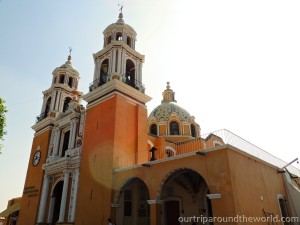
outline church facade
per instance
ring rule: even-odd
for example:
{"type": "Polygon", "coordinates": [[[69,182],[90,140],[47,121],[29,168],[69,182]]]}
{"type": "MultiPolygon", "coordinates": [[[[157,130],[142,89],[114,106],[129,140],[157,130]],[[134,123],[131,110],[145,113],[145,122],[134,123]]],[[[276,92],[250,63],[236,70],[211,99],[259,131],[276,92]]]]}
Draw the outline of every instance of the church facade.
{"type": "Polygon", "coordinates": [[[25,225],[67,224],[84,225],[106,225],[110,217],[114,224],[123,225],[169,225],[198,224],[223,224],[232,217],[230,224],[245,224],[254,218],[263,218],[250,224],[300,224],[300,171],[226,130],[222,130],[208,134],[201,134],[200,126],[189,112],[178,105],[169,81],[163,93],[162,102],[148,116],[146,103],[152,99],[145,93],[142,71],[145,56],[136,51],[135,44],[137,33],[132,27],[124,22],[122,12],[116,22],[110,25],[104,31],[104,48],[93,55],[95,64],[94,77],[87,94],[78,91],[79,73],[73,68],[70,55],[64,64],[54,70],[51,87],[43,92],[44,98],[40,116],[32,127],[35,131],[23,194],[17,219],[10,224],[25,225]],[[288,222],[269,220],[283,218],[295,218],[288,222]],[[81,105],[82,100],[87,102],[86,108],[81,105]]]}

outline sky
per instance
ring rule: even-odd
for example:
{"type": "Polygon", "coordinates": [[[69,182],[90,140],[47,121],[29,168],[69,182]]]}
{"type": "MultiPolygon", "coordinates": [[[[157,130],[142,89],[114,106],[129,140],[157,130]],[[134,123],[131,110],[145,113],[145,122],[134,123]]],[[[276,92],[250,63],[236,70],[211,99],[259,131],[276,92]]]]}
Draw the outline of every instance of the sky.
{"type": "MultiPolygon", "coordinates": [[[[189,111],[200,125],[202,134],[225,128],[278,157],[288,162],[300,156],[298,147],[300,120],[299,96],[300,56],[300,0],[150,0],[123,0],[124,7],[123,11],[125,23],[130,24],[137,32],[136,50],[145,56],[145,62],[143,66],[143,82],[146,87],[146,94],[153,98],[147,105],[149,114],[160,103],[167,80],[176,93],[175,97],[179,105],[189,111]]],[[[103,48],[103,31],[108,25],[117,21],[119,0],[87,0],[83,1],[63,0],[29,0],[25,1],[7,0],[0,0],[0,97],[5,99],[8,108],[7,119],[7,134],[3,143],[4,147],[0,156],[0,212],[6,208],[8,199],[22,195],[33,136],[31,126],[35,124],[36,116],[40,114],[43,96],[42,92],[50,87],[53,70],[64,63],[67,59],[69,47],[72,46],[72,63],[81,75],[79,90],[86,93],[93,78],[94,65],[92,55],[103,48]]]]}

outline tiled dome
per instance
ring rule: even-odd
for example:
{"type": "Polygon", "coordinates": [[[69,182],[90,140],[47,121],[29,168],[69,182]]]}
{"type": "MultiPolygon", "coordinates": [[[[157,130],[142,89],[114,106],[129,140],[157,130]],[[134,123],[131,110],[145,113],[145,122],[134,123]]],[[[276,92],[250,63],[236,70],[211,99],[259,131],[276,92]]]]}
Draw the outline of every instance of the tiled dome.
{"type": "Polygon", "coordinates": [[[153,110],[150,114],[148,119],[150,120],[154,117],[156,121],[167,121],[171,118],[172,114],[176,114],[180,121],[190,121],[190,119],[191,115],[184,109],[176,104],[175,96],[175,92],[171,89],[170,88],[169,82],[167,82],[167,88],[163,93],[163,98],[162,103],[153,110]]]}
{"type": "Polygon", "coordinates": [[[173,113],[177,115],[178,118],[182,121],[189,121],[191,116],[187,111],[173,102],[166,102],[168,103],[163,103],[156,107],[150,114],[149,119],[153,117],[158,121],[168,121],[173,113]]]}

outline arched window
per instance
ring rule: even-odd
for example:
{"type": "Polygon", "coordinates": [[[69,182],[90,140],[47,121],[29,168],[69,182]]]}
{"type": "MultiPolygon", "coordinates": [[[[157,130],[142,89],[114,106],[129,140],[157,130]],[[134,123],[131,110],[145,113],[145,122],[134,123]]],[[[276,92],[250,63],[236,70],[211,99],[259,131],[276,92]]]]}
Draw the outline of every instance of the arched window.
{"type": "Polygon", "coordinates": [[[191,135],[192,137],[196,137],[196,132],[195,125],[193,124],[191,124],[191,135]]]}
{"type": "Polygon", "coordinates": [[[64,112],[68,109],[69,105],[70,101],[71,103],[71,99],[72,98],[69,97],[65,98],[65,99],[63,107],[63,112],[64,112]]]}
{"type": "Polygon", "coordinates": [[[65,79],[65,76],[64,75],[60,75],[59,82],[59,83],[63,84],[65,79]]]}
{"type": "Polygon", "coordinates": [[[122,33],[120,32],[119,31],[116,35],[116,40],[118,41],[122,41],[123,37],[122,38],[122,33]]]}
{"type": "Polygon", "coordinates": [[[47,117],[50,110],[51,101],[51,97],[49,97],[46,103],[46,105],[44,114],[43,116],[42,114],[43,118],[47,117]]]}
{"type": "Polygon", "coordinates": [[[128,35],[127,37],[127,44],[130,48],[131,46],[131,39],[128,35]]]}
{"type": "Polygon", "coordinates": [[[112,36],[110,35],[107,39],[107,45],[109,45],[110,44],[112,40],[112,36]]]}
{"type": "Polygon", "coordinates": [[[62,157],[66,156],[65,155],[66,150],[68,150],[69,141],[70,135],[70,130],[68,130],[68,131],[64,133],[63,141],[62,152],[62,157]]]}
{"type": "Polygon", "coordinates": [[[157,135],[157,125],[156,124],[152,124],[150,127],[150,134],[155,135],[157,135]]]}
{"type": "Polygon", "coordinates": [[[170,135],[179,135],[179,126],[177,122],[173,121],[170,123],[170,135]]]}
{"type": "Polygon", "coordinates": [[[126,66],[125,83],[133,87],[135,87],[135,66],[133,62],[129,59],[127,59],[126,64],[126,66]]]}
{"type": "Polygon", "coordinates": [[[57,80],[57,76],[55,76],[53,80],[53,84],[55,84],[57,80]]]}
{"type": "Polygon", "coordinates": [[[100,85],[105,84],[108,80],[108,73],[109,61],[110,60],[106,59],[102,62],[100,69],[100,85]]]}
{"type": "Polygon", "coordinates": [[[73,85],[73,79],[74,78],[70,77],[69,78],[68,84],[71,89],[73,85]]]}

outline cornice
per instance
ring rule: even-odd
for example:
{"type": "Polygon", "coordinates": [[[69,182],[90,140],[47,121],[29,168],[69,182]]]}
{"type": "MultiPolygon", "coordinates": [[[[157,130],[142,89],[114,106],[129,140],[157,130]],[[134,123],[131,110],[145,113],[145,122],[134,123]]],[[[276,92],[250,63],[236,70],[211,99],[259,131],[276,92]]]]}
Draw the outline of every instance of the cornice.
{"type": "Polygon", "coordinates": [[[113,93],[118,93],[123,94],[128,97],[133,99],[143,104],[144,104],[152,99],[150,97],[138,90],[137,90],[121,81],[117,79],[114,79],[95,89],[87,94],[83,96],[83,99],[88,102],[87,109],[91,107],[95,101],[100,101],[105,98],[109,95],[113,93]]]}

